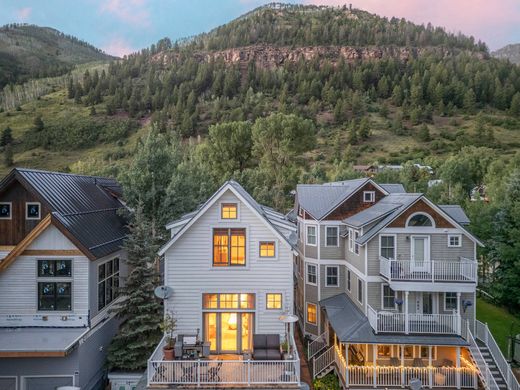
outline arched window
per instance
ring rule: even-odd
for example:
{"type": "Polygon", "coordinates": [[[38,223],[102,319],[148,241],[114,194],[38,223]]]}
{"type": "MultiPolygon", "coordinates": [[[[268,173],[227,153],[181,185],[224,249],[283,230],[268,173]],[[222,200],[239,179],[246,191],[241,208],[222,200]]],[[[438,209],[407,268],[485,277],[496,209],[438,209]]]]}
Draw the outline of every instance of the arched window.
{"type": "Polygon", "coordinates": [[[412,227],[433,227],[434,225],[432,218],[428,215],[423,213],[419,213],[412,215],[408,220],[407,226],[412,227]]]}

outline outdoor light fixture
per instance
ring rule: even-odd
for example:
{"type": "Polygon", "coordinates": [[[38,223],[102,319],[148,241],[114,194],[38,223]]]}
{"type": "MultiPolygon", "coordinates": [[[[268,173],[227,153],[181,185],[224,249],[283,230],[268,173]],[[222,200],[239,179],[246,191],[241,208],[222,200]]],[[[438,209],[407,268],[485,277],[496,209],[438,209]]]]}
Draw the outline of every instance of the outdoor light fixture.
{"type": "Polygon", "coordinates": [[[401,306],[403,304],[403,300],[401,299],[395,299],[394,302],[396,305],[401,306]]]}
{"type": "Polygon", "coordinates": [[[472,306],[473,305],[472,301],[468,300],[464,300],[462,301],[463,307],[463,313],[464,311],[465,313],[467,308],[472,306]]]}

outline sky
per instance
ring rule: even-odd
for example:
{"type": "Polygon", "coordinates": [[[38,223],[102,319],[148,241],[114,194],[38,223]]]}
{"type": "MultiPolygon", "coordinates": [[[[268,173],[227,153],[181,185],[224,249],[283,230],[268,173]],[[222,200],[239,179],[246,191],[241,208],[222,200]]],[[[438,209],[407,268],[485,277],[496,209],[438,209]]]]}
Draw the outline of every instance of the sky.
{"type": "MultiPolygon", "coordinates": [[[[149,46],[164,37],[169,37],[173,40],[208,31],[235,18],[256,7],[272,1],[258,0],[0,0],[0,25],[15,22],[22,22],[51,27],[75,36],[88,42],[110,54],[121,56],[149,46]]],[[[404,17],[417,23],[428,23],[443,26],[453,32],[461,31],[487,43],[492,50],[510,43],[520,43],[520,0],[346,0],[288,0],[284,2],[332,5],[352,4],[356,7],[385,16],[404,17]]]]}

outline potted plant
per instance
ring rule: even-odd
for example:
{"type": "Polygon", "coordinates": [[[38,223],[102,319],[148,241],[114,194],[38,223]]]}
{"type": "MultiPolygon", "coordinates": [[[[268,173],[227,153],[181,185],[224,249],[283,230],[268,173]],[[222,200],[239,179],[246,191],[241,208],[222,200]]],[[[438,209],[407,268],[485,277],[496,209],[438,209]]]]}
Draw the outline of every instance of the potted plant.
{"type": "Polygon", "coordinates": [[[175,344],[176,340],[175,335],[176,325],[177,321],[173,314],[168,312],[165,316],[161,325],[161,329],[165,334],[166,343],[163,349],[164,356],[164,360],[175,360],[175,344]]]}

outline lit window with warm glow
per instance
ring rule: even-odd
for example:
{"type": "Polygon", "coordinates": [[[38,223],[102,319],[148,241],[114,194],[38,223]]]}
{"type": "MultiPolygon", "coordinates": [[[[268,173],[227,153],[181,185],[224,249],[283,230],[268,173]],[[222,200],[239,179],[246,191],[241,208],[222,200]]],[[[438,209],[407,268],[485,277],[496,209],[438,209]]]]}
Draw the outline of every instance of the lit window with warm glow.
{"type": "Polygon", "coordinates": [[[237,213],[237,204],[222,204],[221,209],[221,218],[224,219],[237,219],[238,214],[237,213]]]}
{"type": "Polygon", "coordinates": [[[308,323],[316,325],[317,323],[317,307],[316,305],[311,303],[307,303],[307,321],[308,323]]]}
{"type": "Polygon", "coordinates": [[[246,257],[246,244],[245,229],[214,229],[213,234],[213,266],[241,266],[245,265],[246,257]]]}
{"type": "Polygon", "coordinates": [[[272,257],[270,258],[275,257],[275,243],[271,241],[272,242],[260,242],[260,257],[268,257],[266,258],[272,257]]]}
{"type": "Polygon", "coordinates": [[[276,293],[268,293],[266,296],[266,308],[270,310],[281,310],[282,308],[282,294],[276,293]]]}
{"type": "Polygon", "coordinates": [[[208,294],[203,294],[203,309],[245,309],[250,310],[255,308],[255,295],[253,294],[244,293],[240,294],[236,293],[212,294],[206,293],[208,294]]]}

